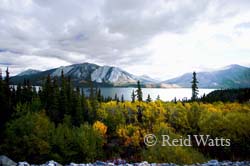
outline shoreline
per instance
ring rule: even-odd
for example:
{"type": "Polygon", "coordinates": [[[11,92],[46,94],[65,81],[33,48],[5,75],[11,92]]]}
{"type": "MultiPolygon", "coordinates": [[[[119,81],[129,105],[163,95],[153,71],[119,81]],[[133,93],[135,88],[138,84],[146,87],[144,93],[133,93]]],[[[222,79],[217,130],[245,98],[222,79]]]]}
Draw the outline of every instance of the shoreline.
{"type": "Polygon", "coordinates": [[[0,165],[3,166],[117,166],[115,165],[124,166],[183,166],[181,165],[188,166],[250,166],[250,161],[226,161],[210,160],[206,162],[202,163],[185,164],[165,163],[150,163],[146,161],[139,162],[133,163],[126,162],[125,160],[119,159],[111,161],[105,161],[107,162],[101,161],[97,161],[93,163],[80,163],[78,164],[73,162],[64,165],[52,160],[47,162],[43,164],[30,164],[27,162],[26,161],[18,162],[17,163],[12,160],[6,156],[5,155],[1,155],[0,158],[0,165]]]}

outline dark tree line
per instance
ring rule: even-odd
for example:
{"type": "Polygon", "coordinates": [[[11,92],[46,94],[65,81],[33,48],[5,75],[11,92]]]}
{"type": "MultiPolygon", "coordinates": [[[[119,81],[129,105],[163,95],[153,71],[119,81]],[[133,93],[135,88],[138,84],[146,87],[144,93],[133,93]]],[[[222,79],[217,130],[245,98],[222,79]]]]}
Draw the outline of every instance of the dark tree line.
{"type": "Polygon", "coordinates": [[[216,90],[212,92],[207,95],[205,95],[199,99],[200,101],[205,102],[211,103],[219,101],[224,102],[238,102],[242,103],[245,102],[249,102],[250,100],[250,88],[243,88],[241,89],[230,89],[220,90],[216,90]]]}
{"type": "Polygon", "coordinates": [[[16,86],[11,86],[11,82],[8,70],[7,68],[4,80],[1,73],[0,78],[0,126],[1,132],[5,124],[11,117],[15,113],[16,106],[19,104],[30,104],[36,102],[39,108],[46,110],[46,114],[56,125],[62,122],[65,116],[70,117],[71,121],[74,126],[78,126],[84,122],[93,123],[96,116],[96,112],[99,102],[105,101],[109,101],[113,100],[111,97],[105,98],[102,95],[100,89],[96,88],[90,83],[89,95],[86,97],[85,92],[78,87],[73,87],[70,77],[65,77],[62,70],[61,77],[57,77],[51,78],[50,74],[45,79],[43,84],[38,90],[32,86],[29,80],[24,80],[23,84],[19,84],[15,87],[16,86]]]}
{"type": "MultiPolygon", "coordinates": [[[[60,77],[52,77],[49,75],[45,78],[41,87],[32,87],[30,80],[24,80],[23,83],[12,87],[8,69],[7,68],[4,80],[0,71],[0,153],[12,156],[18,160],[30,160],[36,162],[47,160],[53,158],[63,162],[73,160],[82,160],[81,155],[89,149],[80,149],[76,147],[83,146],[84,142],[83,141],[79,142],[79,138],[86,139],[84,147],[90,146],[91,150],[90,154],[85,154],[85,158],[83,160],[89,161],[94,159],[98,154],[92,153],[102,146],[103,139],[92,129],[92,125],[97,121],[97,110],[101,102],[113,100],[112,98],[104,98],[101,93],[100,89],[96,88],[90,83],[88,93],[86,96],[84,90],[73,86],[70,77],[65,77],[62,70],[60,77]],[[64,143],[71,143],[74,147],[65,147],[64,143]],[[24,151],[28,154],[23,155],[24,151]],[[78,136],[81,132],[83,135],[78,136]],[[74,150],[74,153],[69,151],[74,150]],[[8,138],[16,137],[12,139],[8,138]]],[[[102,154],[100,149],[100,156],[102,154]]]]}
{"type": "MultiPolygon", "coordinates": [[[[100,88],[95,88],[91,82],[89,84],[89,94],[86,96],[84,90],[73,86],[70,77],[65,77],[62,70],[60,77],[53,77],[53,78],[49,75],[45,78],[43,83],[39,90],[32,86],[30,80],[24,80],[23,84],[19,84],[15,87],[11,86],[11,82],[8,69],[7,68],[5,77],[3,81],[2,73],[0,76],[0,103],[1,107],[0,116],[1,120],[0,125],[1,129],[3,129],[4,125],[11,117],[15,111],[15,107],[19,104],[31,104],[32,102],[36,102],[39,108],[46,110],[46,115],[57,125],[63,122],[65,116],[69,117],[73,125],[78,126],[84,122],[93,123],[95,119],[98,106],[100,102],[107,102],[113,100],[120,102],[124,102],[124,96],[122,95],[120,99],[116,94],[114,100],[112,97],[108,97],[104,98],[101,92],[100,88]]],[[[138,101],[142,101],[142,91],[141,86],[138,80],[138,87],[136,91],[132,95],[132,103],[137,99],[138,101]]],[[[147,102],[151,102],[151,98],[148,98],[147,102]]]]}
{"type": "MultiPolygon", "coordinates": [[[[10,87],[9,89],[10,80],[8,68],[7,67],[6,73],[6,75],[3,81],[2,74],[1,72],[0,75],[0,131],[2,131],[3,131],[5,123],[10,119],[11,115],[13,112],[13,105],[14,105],[16,101],[15,100],[15,96],[12,92],[10,87]]],[[[2,132],[0,134],[0,141],[2,141],[2,132]]]]}
{"type": "MultiPolygon", "coordinates": [[[[197,101],[211,103],[220,101],[223,102],[239,102],[241,103],[250,101],[250,88],[232,89],[216,90],[206,95],[205,94],[201,97],[199,99],[198,95],[199,91],[198,88],[198,84],[199,82],[197,78],[196,72],[193,72],[193,75],[191,83],[192,93],[191,101],[197,101]]],[[[176,99],[175,100],[176,102],[176,99]]]]}

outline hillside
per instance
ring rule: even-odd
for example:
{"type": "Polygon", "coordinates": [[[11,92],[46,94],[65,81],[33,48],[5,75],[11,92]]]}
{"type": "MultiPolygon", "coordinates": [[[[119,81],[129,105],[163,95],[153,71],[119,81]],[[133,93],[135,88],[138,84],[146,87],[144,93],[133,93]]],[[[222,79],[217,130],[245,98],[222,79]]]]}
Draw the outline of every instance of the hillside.
{"type": "MultiPolygon", "coordinates": [[[[208,72],[198,72],[197,74],[197,78],[199,82],[198,86],[201,88],[218,88],[216,89],[224,88],[222,89],[231,88],[243,88],[250,87],[250,68],[238,65],[231,65],[219,70],[208,72]]],[[[192,73],[187,73],[183,75],[182,76],[171,79],[162,82],[165,83],[170,84],[174,84],[178,85],[182,87],[191,87],[192,73]]]]}
{"type": "Polygon", "coordinates": [[[49,75],[53,77],[60,77],[62,70],[66,77],[69,76],[72,80],[74,85],[81,86],[89,85],[87,84],[91,81],[95,84],[99,86],[131,86],[136,85],[137,81],[140,80],[142,84],[153,84],[157,82],[151,78],[147,76],[136,76],[125,71],[117,67],[109,66],[100,66],[95,64],[87,63],[83,63],[81,64],[76,64],[68,66],[64,66],[44,71],[39,71],[30,69],[21,73],[16,76],[12,77],[11,80],[12,84],[15,84],[22,83],[24,79],[29,79],[33,85],[41,85],[42,81],[49,75]]]}

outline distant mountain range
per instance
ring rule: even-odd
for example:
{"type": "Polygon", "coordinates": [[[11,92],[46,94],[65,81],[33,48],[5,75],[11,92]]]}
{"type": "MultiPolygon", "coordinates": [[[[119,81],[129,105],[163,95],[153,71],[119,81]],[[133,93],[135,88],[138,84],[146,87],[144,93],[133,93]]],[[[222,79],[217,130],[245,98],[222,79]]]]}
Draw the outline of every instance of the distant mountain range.
{"type": "MultiPolygon", "coordinates": [[[[81,64],[76,64],[68,66],[65,66],[44,71],[35,70],[31,69],[25,71],[11,78],[12,84],[22,83],[24,79],[29,79],[33,85],[41,85],[45,78],[49,75],[52,77],[61,77],[61,71],[63,71],[65,76],[70,76],[74,84],[78,86],[87,86],[90,80],[96,85],[99,86],[136,86],[138,79],[142,83],[143,87],[159,87],[168,88],[191,87],[192,73],[188,73],[176,78],[175,78],[161,82],[151,78],[145,75],[141,76],[137,76],[129,73],[117,67],[107,66],[100,66],[95,64],[87,63],[83,63],[81,64]]],[[[237,65],[230,65],[223,69],[215,71],[207,72],[197,72],[197,78],[199,82],[198,86],[201,88],[237,88],[250,87],[250,68],[237,65]]]]}
{"type": "MultiPolygon", "coordinates": [[[[232,88],[243,88],[250,87],[250,68],[238,65],[230,65],[220,70],[208,72],[198,72],[197,74],[197,78],[199,82],[198,86],[201,88],[214,88],[218,89],[223,88],[221,89],[232,88]]],[[[179,77],[164,81],[163,82],[163,83],[170,84],[175,84],[182,87],[190,87],[190,83],[192,79],[192,73],[188,73],[179,77]]]]}

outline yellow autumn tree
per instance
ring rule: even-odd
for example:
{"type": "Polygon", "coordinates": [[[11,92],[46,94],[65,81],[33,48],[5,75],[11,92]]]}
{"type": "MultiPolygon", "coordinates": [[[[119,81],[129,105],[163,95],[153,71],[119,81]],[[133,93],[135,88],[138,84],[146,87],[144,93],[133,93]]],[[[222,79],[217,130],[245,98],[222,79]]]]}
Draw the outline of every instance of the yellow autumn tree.
{"type": "Polygon", "coordinates": [[[99,121],[97,121],[93,124],[93,128],[96,130],[104,137],[107,131],[107,126],[103,123],[99,121]]]}
{"type": "Polygon", "coordinates": [[[131,124],[124,126],[119,126],[117,132],[118,136],[123,139],[124,143],[124,146],[131,146],[131,145],[135,147],[141,146],[140,145],[140,144],[143,140],[143,135],[145,135],[145,131],[138,126],[134,126],[131,124]]]}

